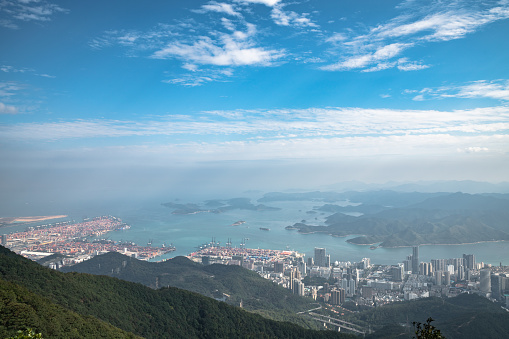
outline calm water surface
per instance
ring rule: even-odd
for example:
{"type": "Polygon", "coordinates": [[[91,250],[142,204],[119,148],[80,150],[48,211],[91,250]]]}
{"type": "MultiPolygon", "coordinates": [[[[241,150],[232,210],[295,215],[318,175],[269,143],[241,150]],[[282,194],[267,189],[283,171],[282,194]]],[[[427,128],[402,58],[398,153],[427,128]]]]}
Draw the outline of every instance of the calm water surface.
{"type": "MultiPolygon", "coordinates": [[[[219,214],[209,213],[201,213],[190,215],[173,215],[172,210],[161,205],[164,199],[129,204],[98,203],[94,206],[70,206],[63,210],[61,204],[53,210],[47,207],[41,209],[38,215],[42,215],[44,210],[47,214],[67,214],[76,220],[80,220],[85,216],[113,215],[121,218],[131,226],[129,230],[109,233],[108,237],[113,240],[132,241],[143,246],[151,240],[154,246],[171,243],[178,249],[162,258],[169,258],[180,255],[186,255],[195,251],[197,246],[211,241],[213,237],[223,245],[231,238],[232,246],[238,246],[245,241],[246,247],[284,250],[289,249],[304,253],[307,257],[314,256],[314,247],[325,247],[332,261],[346,261],[357,262],[366,257],[370,257],[373,264],[393,264],[404,261],[412,252],[411,248],[378,249],[372,250],[367,246],[352,245],[346,242],[351,237],[334,237],[324,234],[301,234],[294,230],[286,230],[285,227],[304,220],[311,225],[324,225],[325,218],[331,213],[309,213],[314,207],[324,205],[320,201],[272,202],[265,205],[282,208],[277,211],[264,211],[234,210],[219,214]],[[238,226],[230,226],[240,220],[247,221],[243,224],[238,226]],[[269,228],[271,231],[262,231],[260,227],[269,228]]],[[[509,266],[509,241],[462,245],[436,245],[420,247],[420,260],[427,261],[433,259],[461,257],[463,253],[474,254],[477,260],[496,265],[501,263],[509,266]]],[[[20,226],[4,228],[2,232],[9,233],[18,231],[20,226]]],[[[256,197],[251,201],[256,204],[256,197]]]]}
{"type": "MultiPolygon", "coordinates": [[[[153,245],[157,245],[173,243],[178,250],[167,255],[169,257],[188,254],[196,250],[197,246],[211,241],[213,237],[224,245],[230,238],[233,246],[238,246],[245,241],[247,248],[289,249],[304,253],[308,256],[314,256],[314,247],[325,247],[332,261],[346,261],[357,262],[366,257],[371,258],[372,263],[385,264],[393,264],[402,261],[413,252],[411,248],[395,248],[391,249],[379,248],[371,251],[370,246],[360,246],[347,243],[346,240],[355,237],[334,237],[324,234],[301,234],[294,230],[286,230],[285,227],[304,220],[310,225],[324,225],[325,218],[331,213],[308,213],[316,206],[323,205],[323,202],[301,201],[296,202],[273,202],[266,205],[282,208],[278,211],[262,211],[234,210],[219,214],[201,213],[190,215],[173,215],[171,209],[158,205],[124,212],[120,217],[133,227],[129,230],[111,233],[110,239],[133,241],[140,245],[152,240],[153,245]],[[244,224],[237,226],[231,226],[235,221],[244,220],[244,224]],[[260,230],[260,227],[270,229],[270,231],[260,230]]],[[[441,258],[459,258],[464,253],[475,254],[476,260],[496,265],[501,262],[509,266],[509,241],[461,245],[433,245],[420,247],[420,260],[425,261],[441,258]]]]}

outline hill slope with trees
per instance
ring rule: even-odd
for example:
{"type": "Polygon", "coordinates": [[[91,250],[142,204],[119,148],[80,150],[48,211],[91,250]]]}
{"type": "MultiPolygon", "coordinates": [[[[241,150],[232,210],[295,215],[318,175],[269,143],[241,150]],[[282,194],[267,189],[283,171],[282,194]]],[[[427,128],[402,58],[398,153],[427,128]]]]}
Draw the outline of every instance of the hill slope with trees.
{"type": "MultiPolygon", "coordinates": [[[[86,317],[94,317],[121,329],[148,338],[340,338],[346,335],[333,332],[309,330],[287,322],[277,322],[195,293],[171,287],[154,290],[142,285],[108,277],[77,273],[65,273],[54,271],[22,257],[0,246],[0,277],[2,281],[14,284],[14,288],[21,287],[38,296],[42,296],[65,309],[86,317]]],[[[27,325],[41,333],[42,329],[35,320],[27,325]]],[[[26,303],[20,303],[18,309],[20,313],[26,307],[26,303]]],[[[47,307],[43,306],[38,312],[47,312],[47,307]]],[[[9,325],[4,330],[13,330],[13,326],[9,325]]]]}

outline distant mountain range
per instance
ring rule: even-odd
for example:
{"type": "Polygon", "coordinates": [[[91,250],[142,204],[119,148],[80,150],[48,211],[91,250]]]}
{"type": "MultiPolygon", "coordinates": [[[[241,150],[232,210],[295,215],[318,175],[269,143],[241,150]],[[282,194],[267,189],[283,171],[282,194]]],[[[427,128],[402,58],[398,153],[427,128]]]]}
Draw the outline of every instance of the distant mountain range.
{"type": "Polygon", "coordinates": [[[389,190],[401,192],[421,192],[425,193],[440,192],[460,192],[473,194],[486,193],[509,193],[509,182],[493,183],[468,180],[442,180],[440,181],[429,181],[407,182],[389,182],[381,184],[369,184],[357,181],[352,181],[333,184],[324,186],[319,189],[324,190],[330,190],[342,192],[351,191],[364,191],[385,190],[389,190]]]}
{"type": "MultiPolygon", "coordinates": [[[[509,240],[509,195],[503,194],[427,193],[409,193],[389,191],[377,191],[373,192],[352,192],[338,193],[339,196],[361,205],[343,206],[331,204],[325,204],[315,208],[321,211],[336,212],[325,219],[327,226],[316,226],[299,223],[286,227],[290,230],[295,229],[303,233],[325,233],[336,236],[361,235],[348,241],[355,244],[378,244],[382,247],[388,247],[411,246],[425,244],[460,244],[492,241],[509,240]],[[344,213],[364,213],[358,217],[354,217],[344,213]]],[[[273,194],[265,197],[269,199],[281,199],[282,195],[273,194]]],[[[320,196],[319,192],[310,193],[316,197],[320,196]]],[[[325,195],[330,198],[330,194],[325,195]]]]}

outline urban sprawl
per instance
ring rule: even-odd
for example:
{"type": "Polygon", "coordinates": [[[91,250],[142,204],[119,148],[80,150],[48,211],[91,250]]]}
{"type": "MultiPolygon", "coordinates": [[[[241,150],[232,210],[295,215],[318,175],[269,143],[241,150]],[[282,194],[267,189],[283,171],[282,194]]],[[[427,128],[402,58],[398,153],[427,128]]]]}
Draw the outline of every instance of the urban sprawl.
{"type": "MultiPolygon", "coordinates": [[[[141,259],[150,259],[175,250],[173,246],[155,247],[149,246],[139,246],[131,242],[119,242],[99,238],[109,232],[130,229],[129,225],[123,223],[121,219],[110,216],[104,216],[91,219],[85,219],[81,222],[65,221],[52,224],[28,227],[26,231],[2,235],[2,245],[21,255],[34,260],[58,253],[66,256],[59,265],[72,265],[89,259],[93,256],[113,251],[141,259]]],[[[56,264],[53,268],[58,268],[56,264]]]]}
{"type": "MultiPolygon", "coordinates": [[[[325,248],[315,248],[314,257],[306,258],[304,254],[293,251],[245,248],[245,244],[234,248],[229,241],[225,247],[214,241],[201,247],[187,256],[192,260],[206,265],[217,263],[228,265],[238,265],[254,271],[301,296],[307,296],[337,307],[348,301],[357,305],[378,306],[399,301],[431,297],[453,297],[463,293],[475,293],[495,301],[502,302],[509,309],[509,266],[494,266],[476,261],[474,254],[465,254],[460,258],[434,259],[429,262],[420,262],[419,257],[419,247],[413,247],[410,255],[396,265],[382,265],[372,264],[370,258],[364,258],[359,262],[332,262],[325,248]]],[[[175,250],[174,246],[153,247],[112,241],[98,238],[112,231],[130,228],[118,218],[106,216],[78,222],[64,222],[30,228],[23,232],[2,235],[2,244],[19,254],[32,259],[38,259],[56,253],[60,253],[66,256],[56,264],[52,261],[51,267],[56,268],[81,262],[99,254],[114,251],[143,260],[147,260],[175,250]]]]}

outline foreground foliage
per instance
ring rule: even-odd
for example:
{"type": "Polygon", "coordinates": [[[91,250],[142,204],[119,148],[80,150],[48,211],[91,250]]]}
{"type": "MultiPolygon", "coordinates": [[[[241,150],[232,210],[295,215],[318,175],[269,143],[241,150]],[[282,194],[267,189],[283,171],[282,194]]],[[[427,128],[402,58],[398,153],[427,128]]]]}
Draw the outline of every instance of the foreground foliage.
{"type": "Polygon", "coordinates": [[[413,324],[415,328],[416,339],[445,339],[445,337],[441,335],[441,330],[437,329],[430,323],[434,321],[431,317],[429,317],[424,325],[418,322],[413,322],[413,324]]]}

